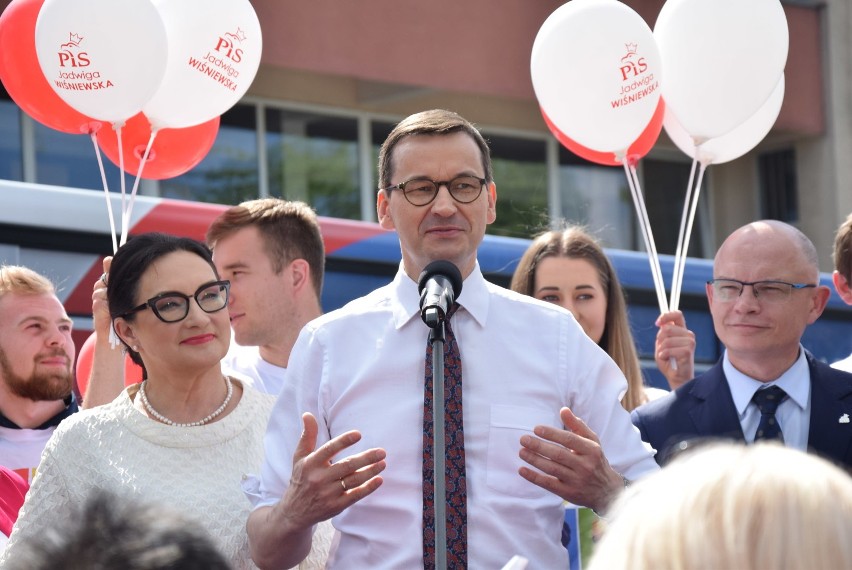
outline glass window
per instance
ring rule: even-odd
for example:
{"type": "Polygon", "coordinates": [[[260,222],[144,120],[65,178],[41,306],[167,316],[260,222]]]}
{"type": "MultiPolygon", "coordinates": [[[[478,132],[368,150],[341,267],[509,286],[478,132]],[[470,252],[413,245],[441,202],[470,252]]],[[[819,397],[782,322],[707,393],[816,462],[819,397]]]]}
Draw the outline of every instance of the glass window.
{"type": "Polygon", "coordinates": [[[371,167],[374,168],[374,174],[377,189],[382,184],[378,179],[378,158],[381,145],[389,135],[395,126],[395,124],[391,123],[376,121],[371,121],[372,159],[371,167]]]}
{"type": "MultiPolygon", "coordinates": [[[[65,186],[84,189],[103,190],[103,182],[94,145],[90,136],[62,133],[36,122],[35,127],[36,167],[36,183],[65,186]]],[[[101,154],[108,187],[112,192],[120,192],[119,168],[112,163],[105,155],[101,154]]],[[[126,189],[130,193],[134,177],[128,176],[126,180],[126,189]]],[[[106,122],[101,128],[112,128],[106,122]]]]}
{"type": "Polygon", "coordinates": [[[793,223],[799,221],[799,212],[796,177],[796,164],[795,153],[793,149],[785,149],[777,151],[758,154],[758,167],[762,212],[762,217],[793,223]]]}
{"type": "Polygon", "coordinates": [[[636,232],[636,216],[632,199],[624,170],[620,167],[601,166],[581,159],[563,147],[559,149],[559,183],[561,206],[561,216],[567,221],[584,226],[607,247],[633,250],[637,249],[636,232]]]}
{"type": "Polygon", "coordinates": [[[0,179],[23,181],[21,120],[21,113],[18,107],[10,98],[0,83],[0,179]]]}
{"type": "Polygon", "coordinates": [[[201,163],[185,174],[174,178],[160,181],[160,193],[164,197],[232,205],[258,197],[258,155],[255,112],[255,105],[238,104],[221,116],[220,129],[213,147],[201,163]]]}
{"type": "Polygon", "coordinates": [[[517,237],[529,237],[549,227],[547,184],[546,145],[545,140],[534,140],[502,136],[495,136],[483,133],[491,148],[494,176],[497,187],[497,212],[496,221],[487,228],[489,234],[517,237]]]}
{"type": "Polygon", "coordinates": [[[357,119],[331,116],[312,113],[268,108],[266,115],[266,142],[269,165],[269,194],[291,200],[300,200],[311,204],[319,215],[353,219],[361,219],[361,203],[359,185],[359,165],[357,119]]]}
{"type": "MultiPolygon", "coordinates": [[[[676,254],[685,197],[692,162],[650,159],[646,158],[641,162],[646,206],[658,253],[665,254],[676,254]]],[[[705,172],[697,211],[694,220],[687,255],[694,257],[702,257],[703,247],[701,225],[701,216],[702,202],[706,204],[706,196],[708,184],[708,173],[705,172]]]]}

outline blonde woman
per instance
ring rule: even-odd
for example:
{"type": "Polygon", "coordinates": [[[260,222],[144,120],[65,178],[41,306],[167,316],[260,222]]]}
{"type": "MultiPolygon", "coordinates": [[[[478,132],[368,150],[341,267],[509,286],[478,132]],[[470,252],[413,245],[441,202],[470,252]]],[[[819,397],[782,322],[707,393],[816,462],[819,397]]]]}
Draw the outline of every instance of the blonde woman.
{"type": "Polygon", "coordinates": [[[774,443],[763,443],[750,446],[728,442],[703,444],[681,453],[661,471],[641,480],[627,490],[608,513],[610,521],[601,541],[596,546],[590,569],[657,570],[734,568],[740,570],[852,569],[852,478],[840,468],[817,456],[774,443]]]}
{"type": "MultiPolygon", "coordinates": [[[[548,231],[537,237],[523,255],[513,276],[511,290],[562,306],[570,311],[588,336],[609,354],[625,375],[628,387],[622,399],[622,406],[629,411],[650,400],[663,395],[665,391],[644,385],[640,365],[628,319],[626,304],[620,283],[613,267],[599,243],[581,228],[568,225],[565,229],[548,231]]],[[[678,364],[677,370],[663,370],[671,387],[676,387],[693,377],[695,341],[693,333],[689,332],[682,347],[673,352],[678,364]]],[[[669,327],[665,327],[660,334],[667,334],[669,327]]],[[[666,315],[680,315],[676,312],[666,315]]]]}

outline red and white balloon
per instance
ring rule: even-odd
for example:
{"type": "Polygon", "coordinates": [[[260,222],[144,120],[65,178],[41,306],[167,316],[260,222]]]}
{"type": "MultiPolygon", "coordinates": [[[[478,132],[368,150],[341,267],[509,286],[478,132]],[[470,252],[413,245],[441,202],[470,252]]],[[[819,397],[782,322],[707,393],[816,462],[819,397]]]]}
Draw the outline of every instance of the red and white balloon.
{"type": "Polygon", "coordinates": [[[36,51],[41,69],[49,84],[65,102],[80,113],[103,121],[121,122],[135,115],[157,90],[163,78],[168,50],[166,31],[161,16],[150,0],[85,0],[45,0],[38,16],[35,31],[36,51]]]}
{"type": "Polygon", "coordinates": [[[658,106],[662,85],[660,55],[651,30],[640,16],[624,4],[615,0],[573,0],[556,9],[541,26],[532,48],[531,73],[535,93],[542,111],[559,131],[581,146],[597,152],[617,154],[621,158],[647,128],[658,106]]]}

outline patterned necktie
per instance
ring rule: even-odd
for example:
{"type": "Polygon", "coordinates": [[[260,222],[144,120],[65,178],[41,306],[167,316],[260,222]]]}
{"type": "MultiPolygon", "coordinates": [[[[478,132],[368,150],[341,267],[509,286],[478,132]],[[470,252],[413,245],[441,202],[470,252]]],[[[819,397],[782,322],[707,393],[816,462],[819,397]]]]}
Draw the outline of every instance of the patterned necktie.
{"type": "Polygon", "coordinates": [[[778,386],[772,386],[768,388],[757,390],[753,396],[752,400],[754,401],[761,413],[761,417],[755,437],[755,442],[762,440],[778,440],[783,442],[783,435],[780,427],[776,419],[776,411],[778,406],[787,396],[786,392],[778,386]]]}
{"type": "MultiPolygon", "coordinates": [[[[467,558],[466,482],[462,398],[462,365],[457,343],[450,324],[450,319],[459,306],[456,302],[448,311],[445,323],[444,379],[445,383],[445,454],[447,565],[450,569],[467,568],[467,558]]],[[[424,569],[435,569],[435,512],[433,450],[433,404],[432,343],[427,340],[423,427],[423,545],[424,569]]]]}

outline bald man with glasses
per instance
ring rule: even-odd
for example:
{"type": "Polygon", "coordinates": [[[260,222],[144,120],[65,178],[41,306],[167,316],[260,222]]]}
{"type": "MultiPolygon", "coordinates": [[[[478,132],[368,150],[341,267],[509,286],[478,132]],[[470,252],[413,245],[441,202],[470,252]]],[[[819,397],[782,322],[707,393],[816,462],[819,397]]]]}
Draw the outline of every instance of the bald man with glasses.
{"type": "Polygon", "coordinates": [[[689,441],[717,438],[731,439],[751,443],[761,440],[776,440],[789,447],[816,453],[848,467],[852,465],[852,375],[835,370],[817,360],[803,348],[800,342],[805,329],[821,315],[831,294],[829,288],[820,285],[816,251],[811,241],[797,229],[782,222],[765,220],[749,224],[733,232],[721,246],[714,260],[714,277],[705,286],[716,334],[725,347],[724,355],[715,366],[665,397],[634,410],[632,417],[644,440],[657,450],[656,459],[662,466],[674,451],[689,445],[689,441]]]}

